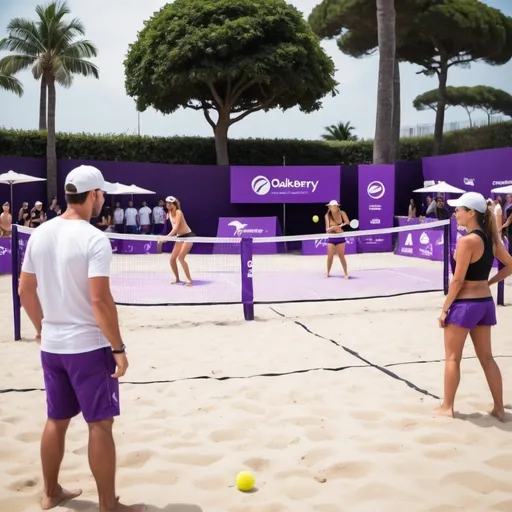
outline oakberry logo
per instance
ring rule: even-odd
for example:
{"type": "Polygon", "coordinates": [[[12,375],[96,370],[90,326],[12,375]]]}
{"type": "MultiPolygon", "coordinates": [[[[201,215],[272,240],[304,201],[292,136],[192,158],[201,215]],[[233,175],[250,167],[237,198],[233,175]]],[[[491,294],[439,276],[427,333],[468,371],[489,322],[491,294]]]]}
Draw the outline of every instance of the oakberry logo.
{"type": "Polygon", "coordinates": [[[271,188],[271,184],[269,179],[261,175],[254,178],[251,183],[252,189],[257,195],[265,195],[269,193],[271,188]]]}
{"type": "Polygon", "coordinates": [[[374,199],[375,200],[381,199],[385,194],[385,187],[383,183],[379,181],[373,181],[368,185],[367,190],[367,192],[370,198],[374,199]]]}

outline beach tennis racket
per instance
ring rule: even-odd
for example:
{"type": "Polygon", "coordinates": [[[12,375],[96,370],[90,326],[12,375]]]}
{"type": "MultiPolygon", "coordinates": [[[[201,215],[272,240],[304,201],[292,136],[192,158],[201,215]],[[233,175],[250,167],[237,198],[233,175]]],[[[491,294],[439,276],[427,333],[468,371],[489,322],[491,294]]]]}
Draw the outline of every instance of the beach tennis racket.
{"type": "MultiPolygon", "coordinates": [[[[359,220],[355,219],[354,219],[350,221],[349,226],[353,229],[357,229],[359,226],[359,220]]],[[[342,227],[344,226],[339,226],[342,227]]]]}

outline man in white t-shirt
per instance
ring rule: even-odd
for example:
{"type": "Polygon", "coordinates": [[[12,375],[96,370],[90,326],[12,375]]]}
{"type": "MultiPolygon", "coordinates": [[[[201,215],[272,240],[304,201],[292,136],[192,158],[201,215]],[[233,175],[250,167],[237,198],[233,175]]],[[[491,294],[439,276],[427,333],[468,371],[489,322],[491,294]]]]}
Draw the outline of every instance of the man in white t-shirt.
{"type": "Polygon", "coordinates": [[[139,213],[139,221],[141,228],[141,233],[146,234],[150,232],[151,222],[151,212],[152,214],[151,208],[148,207],[146,201],[142,201],[142,206],[139,210],[138,215],[139,213]]]}
{"type": "Polygon", "coordinates": [[[137,209],[134,208],[133,201],[129,201],[128,206],[125,211],[126,231],[127,234],[133,234],[137,232],[138,222],[139,221],[137,209]]]}
{"type": "Polygon", "coordinates": [[[160,199],[157,206],[153,207],[153,234],[158,235],[166,234],[166,228],[165,230],[166,222],[166,212],[164,209],[164,200],[160,199]]]}
{"type": "Polygon", "coordinates": [[[101,512],[113,511],[138,512],[147,510],[142,506],[124,506],[117,501],[115,489],[115,446],[112,433],[113,418],[119,415],[119,378],[125,374],[128,363],[118,324],[117,310],[110,291],[109,278],[112,255],[111,245],[105,234],[90,224],[90,219],[101,212],[107,185],[100,171],[92,166],[80,166],[69,173],[65,182],[67,209],[62,215],[42,224],[29,238],[22,267],[19,287],[20,301],[36,330],[36,340],[41,342],[41,357],[47,400],[47,421],[41,440],[41,454],[44,482],[42,509],[49,509],[80,495],[81,491],[67,491],[58,484],[59,469],[64,455],[65,436],[71,419],[81,412],[89,428],[89,463],[97,485],[101,512]]]}

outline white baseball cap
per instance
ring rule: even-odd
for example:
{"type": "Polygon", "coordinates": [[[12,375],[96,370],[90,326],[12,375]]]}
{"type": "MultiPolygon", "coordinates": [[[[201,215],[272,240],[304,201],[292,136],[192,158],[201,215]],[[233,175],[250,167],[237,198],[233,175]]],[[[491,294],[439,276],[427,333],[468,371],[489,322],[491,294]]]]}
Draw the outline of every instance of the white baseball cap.
{"type": "Polygon", "coordinates": [[[166,203],[172,203],[176,202],[176,198],[173,196],[167,196],[165,200],[166,203]]]}
{"type": "Polygon", "coordinates": [[[340,206],[340,205],[337,200],[333,200],[335,199],[331,200],[326,206],[340,206]]]}
{"type": "Polygon", "coordinates": [[[82,165],[69,172],[70,173],[66,176],[65,185],[65,190],[67,194],[79,194],[96,190],[102,190],[108,193],[112,188],[112,184],[106,182],[100,170],[93,166],[86,165],[82,165]],[[67,191],[67,185],[73,185],[76,189],[76,191],[70,192],[67,191]]]}
{"type": "Polygon", "coordinates": [[[449,205],[456,208],[459,207],[463,207],[468,209],[477,211],[483,214],[487,211],[488,207],[487,202],[483,195],[479,193],[475,192],[469,192],[462,195],[457,199],[449,200],[447,201],[449,205]]]}
{"type": "Polygon", "coordinates": [[[43,203],[40,201],[36,201],[35,204],[35,206],[42,206],[43,203]]]}

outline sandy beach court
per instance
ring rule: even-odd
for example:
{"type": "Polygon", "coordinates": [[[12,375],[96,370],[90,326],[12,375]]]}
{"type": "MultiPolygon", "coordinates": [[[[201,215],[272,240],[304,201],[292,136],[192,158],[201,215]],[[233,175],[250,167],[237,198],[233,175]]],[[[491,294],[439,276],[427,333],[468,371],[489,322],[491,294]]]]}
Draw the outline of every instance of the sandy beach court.
{"type": "MultiPolygon", "coordinates": [[[[120,318],[131,365],[121,387],[122,414],[114,425],[118,452],[118,492],[124,502],[146,502],[151,512],[388,512],[512,511],[512,306],[498,308],[499,325],[493,330],[495,355],[503,373],[509,423],[502,424],[486,414],[492,400],[470,342],[466,349],[454,420],[431,414],[442,395],[443,361],[442,331],[436,325],[443,298],[442,292],[385,299],[257,306],[255,322],[244,322],[240,306],[119,308],[120,318]],[[244,494],[235,489],[235,476],[241,470],[251,470],[256,478],[256,492],[244,494]]],[[[0,277],[0,307],[4,312],[0,321],[0,389],[34,389],[30,391],[0,393],[0,512],[31,512],[39,510],[38,498],[42,487],[38,443],[45,419],[45,401],[38,346],[30,340],[34,332],[26,316],[22,318],[24,342],[12,342],[10,276],[0,277]]],[[[83,488],[83,495],[58,511],[98,512],[96,490],[87,462],[87,428],[80,416],[71,423],[62,473],[63,486],[83,488]]],[[[512,299],[507,283],[508,302],[512,299]]]]}

